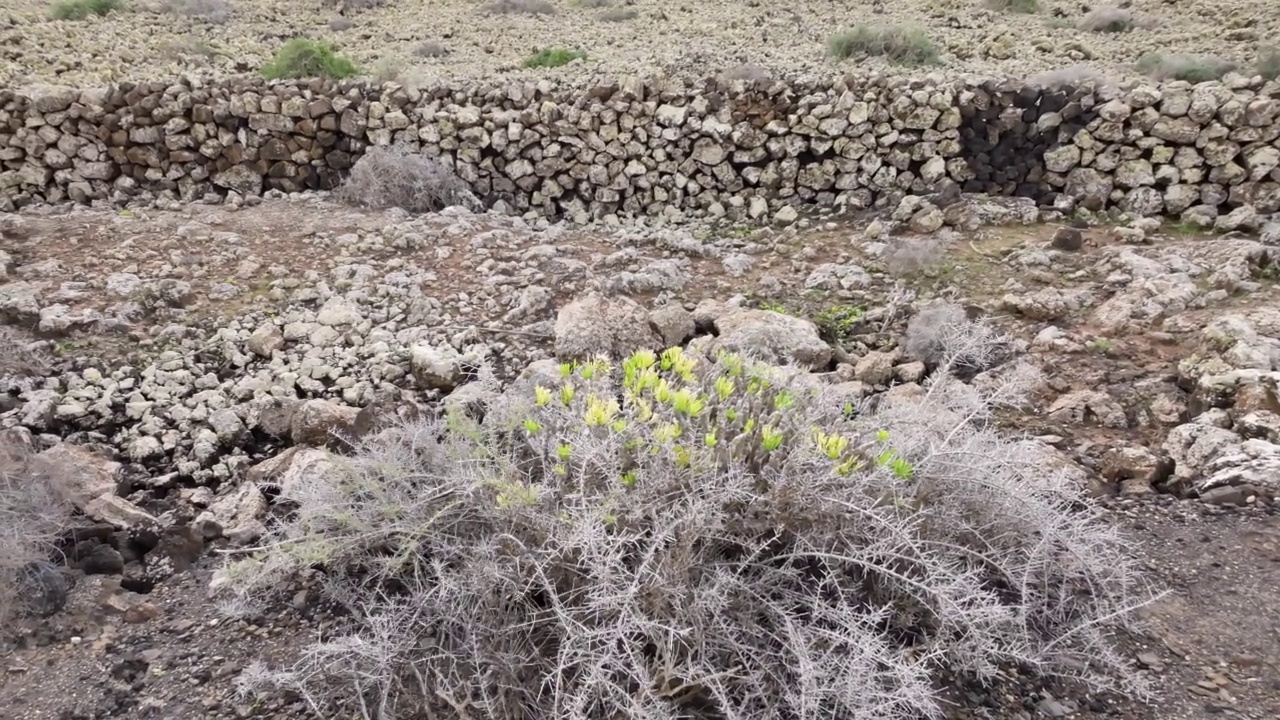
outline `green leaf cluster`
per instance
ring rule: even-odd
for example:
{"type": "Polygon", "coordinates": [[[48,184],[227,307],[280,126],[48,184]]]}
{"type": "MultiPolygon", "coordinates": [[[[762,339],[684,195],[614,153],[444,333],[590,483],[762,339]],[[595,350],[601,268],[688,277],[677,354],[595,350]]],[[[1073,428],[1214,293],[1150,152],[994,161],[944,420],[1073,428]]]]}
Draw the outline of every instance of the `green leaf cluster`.
{"type": "Polygon", "coordinates": [[[712,360],[674,347],[658,352],[642,349],[615,366],[604,359],[560,364],[558,384],[533,386],[527,415],[517,429],[545,479],[594,487],[636,488],[652,472],[684,474],[691,479],[710,473],[746,471],[764,484],[798,468],[842,475],[881,470],[905,481],[913,478],[914,466],[890,446],[888,432],[859,429],[841,406],[824,413],[821,387],[794,382],[780,369],[722,351],[712,360]]]}

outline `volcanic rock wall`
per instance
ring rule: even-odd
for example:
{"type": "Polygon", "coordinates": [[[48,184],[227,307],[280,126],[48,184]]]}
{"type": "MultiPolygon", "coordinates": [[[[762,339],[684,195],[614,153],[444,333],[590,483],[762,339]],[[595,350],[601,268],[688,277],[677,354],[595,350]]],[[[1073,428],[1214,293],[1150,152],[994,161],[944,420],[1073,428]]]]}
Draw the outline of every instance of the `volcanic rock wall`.
{"type": "Polygon", "coordinates": [[[513,210],[581,220],[611,214],[764,218],[788,205],[866,207],[934,189],[947,177],[966,191],[1025,196],[1060,209],[1117,207],[1141,215],[1178,215],[1189,211],[1211,221],[1218,213],[1246,206],[1263,213],[1280,211],[1280,83],[1208,83],[1043,89],[1006,81],[965,82],[851,78],[831,81],[689,86],[676,81],[635,79],[570,86],[525,82],[500,85],[439,84],[420,89],[318,81],[269,84],[258,80],[132,84],[85,91],[50,88],[0,92],[0,208],[59,201],[124,203],[149,194],[190,201],[334,187],[368,145],[402,143],[443,159],[489,204],[501,202],[513,210]]]}

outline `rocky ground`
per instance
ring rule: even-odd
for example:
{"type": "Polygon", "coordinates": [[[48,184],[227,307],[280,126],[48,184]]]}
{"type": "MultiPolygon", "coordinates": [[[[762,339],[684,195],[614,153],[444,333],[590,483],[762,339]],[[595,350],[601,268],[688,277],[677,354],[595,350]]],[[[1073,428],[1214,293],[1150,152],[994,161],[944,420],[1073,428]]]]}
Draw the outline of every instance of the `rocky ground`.
{"type": "Polygon", "coordinates": [[[9,343],[34,341],[28,361],[48,379],[0,378],[0,430],[31,438],[51,467],[74,468],[76,499],[88,520],[66,547],[76,582],[62,611],[5,628],[0,697],[5,718],[224,718],[308,716],[293,698],[237,696],[235,680],[251,661],[285,661],[335,620],[303,585],[288,605],[229,620],[206,591],[224,552],[259,535],[267,501],[252,482],[273,471],[305,473],[306,449],[277,454],[283,447],[331,443],[331,429],[355,431],[386,407],[438,398],[466,401],[461,368],[468,357],[489,356],[506,376],[577,342],[622,343],[619,324],[600,323],[572,302],[595,292],[633,297],[667,342],[680,342],[695,332],[694,317],[719,329],[718,343],[753,347],[787,361],[831,356],[831,376],[869,395],[919,379],[921,368],[897,348],[902,318],[934,297],[961,300],[1017,336],[1050,380],[1032,410],[1004,421],[1045,443],[1126,529],[1154,582],[1170,592],[1145,612],[1149,626],[1126,647],[1153,682],[1154,698],[1098,697],[1012,679],[992,689],[957,692],[954,718],[1275,718],[1280,709],[1280,369],[1280,227],[1270,223],[1256,233],[1206,234],[1184,226],[1056,216],[1022,200],[967,197],[939,212],[970,219],[924,236],[911,230],[921,199],[877,218],[801,217],[788,226],[531,226],[521,219],[456,211],[427,216],[348,210],[319,195],[297,195],[239,207],[194,205],[178,210],[35,209],[0,218],[0,315],[9,343]]]}
{"type": "Polygon", "coordinates": [[[525,58],[545,47],[577,47],[589,54],[586,62],[539,75],[667,73],[704,77],[747,63],[794,75],[891,68],[876,60],[835,65],[823,57],[826,40],[833,32],[859,24],[897,23],[919,27],[939,46],[944,62],[935,72],[1024,76],[1066,70],[1078,76],[1084,67],[1107,76],[1122,76],[1143,53],[1206,55],[1245,65],[1253,64],[1260,45],[1280,42],[1280,19],[1266,4],[1226,0],[1133,0],[1124,2],[1137,26],[1128,33],[1093,32],[1076,27],[1085,15],[1103,3],[1042,0],[1038,13],[1020,14],[989,9],[981,0],[914,0],[910,2],[802,0],[790,3],[663,0],[511,0],[497,5],[523,11],[491,13],[481,0],[285,0],[124,0],[122,11],[83,21],[50,21],[50,0],[10,0],[0,12],[0,84],[15,87],[37,82],[89,87],[124,80],[169,78],[178,73],[208,76],[257,72],[285,40],[296,35],[327,39],[371,73],[385,78],[492,77],[516,72],[525,58]]]}

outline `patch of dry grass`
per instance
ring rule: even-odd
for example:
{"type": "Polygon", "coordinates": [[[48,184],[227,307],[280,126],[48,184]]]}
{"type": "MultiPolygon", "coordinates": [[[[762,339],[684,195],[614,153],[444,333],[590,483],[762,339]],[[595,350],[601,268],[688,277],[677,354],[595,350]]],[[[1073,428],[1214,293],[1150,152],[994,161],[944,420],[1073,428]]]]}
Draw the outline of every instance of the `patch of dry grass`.
{"type": "Polygon", "coordinates": [[[935,44],[921,28],[896,25],[875,26],[863,25],[835,34],[829,38],[827,46],[829,56],[842,60],[857,57],[883,57],[893,64],[912,66],[931,65],[940,63],[940,54],[935,44]]]}
{"type": "Polygon", "coordinates": [[[944,259],[946,249],[940,240],[931,236],[893,240],[885,250],[882,259],[886,271],[894,277],[911,278],[921,274],[941,264],[944,259]]]}
{"type": "Polygon", "coordinates": [[[1092,11],[1084,16],[1076,26],[1080,29],[1093,32],[1108,32],[1112,33],[1125,32],[1132,30],[1136,24],[1133,14],[1130,10],[1113,6],[1103,6],[1092,11]]]}
{"type": "Polygon", "coordinates": [[[1219,58],[1183,55],[1167,55],[1156,53],[1148,53],[1139,59],[1135,67],[1140,72],[1157,80],[1166,80],[1173,79],[1196,83],[1218,80],[1236,68],[1236,64],[1219,58]]]}
{"type": "Polygon", "coordinates": [[[405,62],[400,58],[392,56],[384,56],[374,63],[370,69],[370,77],[379,84],[392,83],[407,85],[411,84],[415,78],[405,62]]]}
{"type": "Polygon", "coordinates": [[[193,18],[207,22],[218,24],[226,23],[232,16],[232,6],[230,0],[168,0],[165,7],[169,13],[193,18]]]}
{"type": "Polygon", "coordinates": [[[449,52],[448,48],[442,42],[434,40],[428,40],[422,42],[414,48],[413,54],[417,57],[422,58],[438,58],[447,55],[449,52]]]}

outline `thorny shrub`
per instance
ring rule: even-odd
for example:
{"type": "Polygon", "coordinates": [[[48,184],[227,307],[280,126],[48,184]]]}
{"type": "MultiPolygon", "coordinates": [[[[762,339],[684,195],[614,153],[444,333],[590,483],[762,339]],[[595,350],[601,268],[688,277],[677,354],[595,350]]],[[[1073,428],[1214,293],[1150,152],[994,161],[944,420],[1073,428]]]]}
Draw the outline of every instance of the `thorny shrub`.
{"type": "Polygon", "coordinates": [[[368,148],[356,162],[337,193],[341,201],[360,207],[373,208],[399,207],[411,212],[435,212],[451,206],[463,206],[473,210],[480,208],[480,203],[464,181],[436,159],[415,153],[403,146],[377,146],[368,148]]]}
{"type": "Polygon", "coordinates": [[[0,432],[0,627],[24,609],[44,614],[62,604],[55,597],[66,593],[61,574],[48,562],[61,532],[69,523],[73,510],[54,486],[53,479],[31,470],[28,459],[32,449],[10,432],[0,432]]]}
{"type": "Polygon", "coordinates": [[[369,719],[451,714],[498,719],[713,718],[728,720],[836,717],[857,720],[940,717],[939,684],[954,674],[989,681],[1011,663],[1082,679],[1097,687],[1132,686],[1135,678],[1110,637],[1149,597],[1111,528],[1073,505],[1085,502],[1082,490],[1044,461],[1039,445],[1005,438],[990,427],[991,408],[1016,401],[1036,377],[1022,365],[1011,364],[977,390],[950,375],[949,356],[920,393],[866,406],[831,398],[830,389],[800,369],[769,367],[730,353],[710,358],[673,348],[659,354],[641,350],[614,367],[604,360],[560,366],[559,377],[527,378],[499,394],[491,375],[478,380],[492,399],[482,420],[456,413],[383,431],[328,475],[282,489],[293,514],[254,556],[226,566],[217,582],[234,591],[229,610],[247,609],[297,576],[321,567],[326,594],[352,611],[359,630],[315,644],[288,670],[251,666],[239,679],[246,693],[263,683],[286,684],[332,718],[335,702],[369,719]]]}
{"type": "Polygon", "coordinates": [[[546,0],[493,0],[482,7],[483,12],[490,14],[524,14],[537,15],[556,14],[556,7],[546,0]]]}
{"type": "Polygon", "coordinates": [[[963,307],[951,302],[940,302],[925,307],[908,321],[903,344],[908,355],[931,366],[941,366],[960,377],[969,377],[1005,363],[1014,355],[1013,341],[989,323],[972,321],[963,307]]]}
{"type": "Polygon", "coordinates": [[[427,40],[416,46],[413,53],[416,57],[423,58],[437,58],[447,55],[449,52],[448,48],[442,42],[434,40],[427,40]]]}
{"type": "Polygon", "coordinates": [[[926,272],[940,265],[945,255],[946,248],[940,240],[933,236],[922,236],[896,240],[887,246],[882,257],[885,270],[891,275],[900,278],[913,277],[926,272]]]}

